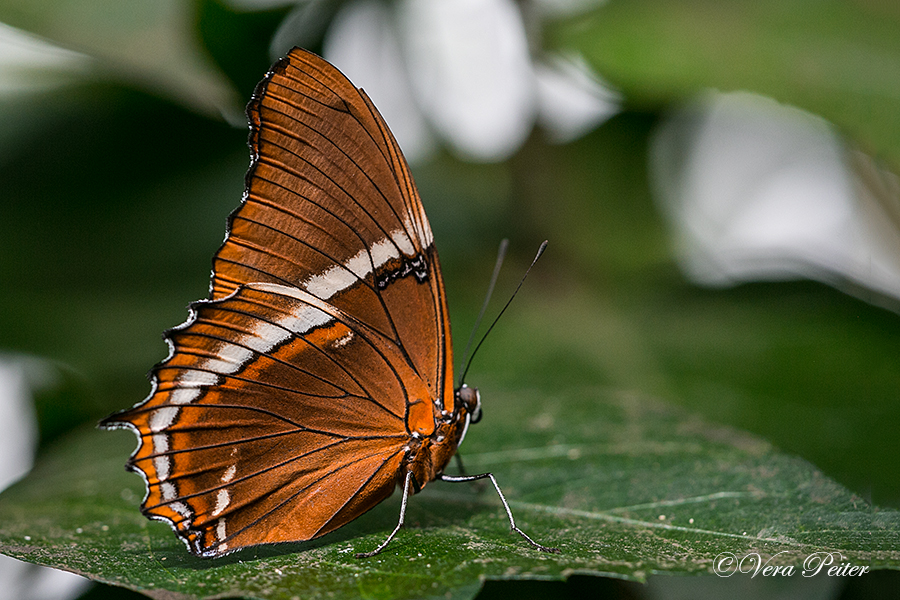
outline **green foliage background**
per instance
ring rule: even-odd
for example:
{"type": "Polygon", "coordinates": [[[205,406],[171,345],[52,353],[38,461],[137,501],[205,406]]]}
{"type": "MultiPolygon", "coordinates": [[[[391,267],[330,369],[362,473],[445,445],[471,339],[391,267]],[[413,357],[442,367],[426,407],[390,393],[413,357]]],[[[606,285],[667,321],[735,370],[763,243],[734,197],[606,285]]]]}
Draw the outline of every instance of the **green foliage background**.
{"type": "MultiPolygon", "coordinates": [[[[225,217],[239,201],[247,162],[246,128],[224,124],[217,110],[233,116],[269,65],[268,42],[285,11],[241,14],[213,1],[140,3],[101,0],[90,11],[52,0],[4,0],[0,20],[98,58],[95,73],[58,91],[0,103],[0,168],[4,213],[0,223],[0,350],[44,356],[57,364],[61,378],[37,397],[43,449],[35,472],[0,496],[0,552],[146,592],[260,597],[473,597],[485,580],[569,580],[568,584],[505,581],[484,586],[484,596],[647,592],[581,574],[651,581],[651,590],[680,589],[672,574],[708,574],[718,552],[762,552],[794,565],[818,549],[838,549],[857,564],[897,569],[900,562],[899,317],[813,282],[749,284],[726,290],[703,290],[687,284],[677,269],[647,183],[647,141],[665,111],[706,88],[754,90],[828,117],[853,145],[900,171],[900,10],[894,2],[777,1],[745,2],[614,0],[585,16],[548,24],[543,35],[548,47],[577,50],[626,94],[625,111],[583,139],[564,146],[550,145],[537,131],[513,159],[498,165],[472,165],[445,155],[414,171],[443,260],[458,346],[473,322],[500,237],[510,237],[513,254],[499,288],[509,290],[542,238],[551,247],[474,366],[469,379],[483,390],[487,417],[469,433],[464,452],[472,467],[496,472],[524,528],[540,540],[563,547],[560,557],[538,556],[507,535],[500,507],[488,492],[435,484],[411,501],[410,527],[378,562],[356,562],[346,550],[372,546],[393,526],[396,498],[347,528],[314,543],[245,552],[216,563],[191,559],[165,525],[147,522],[137,511],[143,483],[120,469],[133,444],[131,435],[93,431],[90,423],[147,395],[145,371],[166,354],[159,332],[185,319],[187,302],[206,296],[210,258],[222,240],[225,217]],[[150,29],[159,40],[147,47],[130,41],[150,29]]],[[[697,576],[693,593],[715,595],[726,580],[697,576]]],[[[726,582],[766,594],[769,584],[736,576],[726,582]]],[[[825,584],[793,580],[802,592],[825,584]]]]}

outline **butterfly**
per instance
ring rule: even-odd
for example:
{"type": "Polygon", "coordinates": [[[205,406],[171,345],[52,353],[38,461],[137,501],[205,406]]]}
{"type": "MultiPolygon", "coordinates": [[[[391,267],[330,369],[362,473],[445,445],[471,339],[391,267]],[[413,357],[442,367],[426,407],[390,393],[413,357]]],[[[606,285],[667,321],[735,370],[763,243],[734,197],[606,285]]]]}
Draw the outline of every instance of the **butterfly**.
{"type": "Polygon", "coordinates": [[[241,205],[229,216],[226,239],[214,257],[209,299],[191,303],[188,321],[165,333],[171,354],[151,371],[152,391],[142,403],[104,419],[102,427],[133,429],[140,442],[126,466],[144,477],[148,489],[140,509],[147,517],[167,522],[195,556],[218,557],[247,546],[314,539],[341,527],[380,503],[398,487],[403,491],[398,525],[381,546],[358,557],[377,555],[394,537],[403,523],[408,497],[435,479],[454,482],[490,478],[502,500],[512,529],[541,551],[556,552],[533,541],[518,528],[493,474],[451,476],[443,473],[471,424],[481,417],[479,391],[464,385],[454,390],[449,316],[441,272],[431,229],[405,159],[389,129],[367,95],[324,59],[297,47],[274,65],[255,90],[249,106],[251,162],[241,205]]]}

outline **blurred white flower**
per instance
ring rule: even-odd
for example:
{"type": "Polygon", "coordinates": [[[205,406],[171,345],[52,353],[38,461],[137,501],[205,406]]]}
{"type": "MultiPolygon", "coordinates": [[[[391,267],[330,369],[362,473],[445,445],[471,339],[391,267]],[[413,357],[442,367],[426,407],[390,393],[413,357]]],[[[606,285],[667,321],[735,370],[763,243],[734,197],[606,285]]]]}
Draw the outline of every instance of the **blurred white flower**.
{"type": "MultiPolygon", "coordinates": [[[[619,99],[576,57],[553,56],[537,48],[541,18],[583,10],[596,4],[596,0],[544,0],[522,3],[505,0],[353,0],[342,4],[325,33],[323,54],[357,85],[364,88],[381,111],[411,163],[428,156],[439,138],[464,158],[483,161],[502,161],[517,151],[538,121],[553,141],[569,141],[585,133],[618,111],[619,99]]],[[[315,38],[311,28],[326,20],[327,4],[321,0],[303,0],[283,24],[273,40],[272,54],[280,57],[294,45],[305,45],[315,38]]],[[[256,0],[230,0],[245,9],[256,0]]]]}
{"type": "Polygon", "coordinates": [[[52,45],[35,36],[4,24],[0,22],[0,98],[15,95],[46,90],[71,82],[87,74],[95,62],[87,56],[52,45]]]}
{"type": "MultiPolygon", "coordinates": [[[[45,382],[54,375],[43,361],[21,357],[0,356],[0,492],[25,475],[31,469],[37,444],[37,426],[32,401],[32,389],[34,385],[45,382]]],[[[64,600],[79,597],[91,582],[77,575],[27,563],[5,556],[0,556],[0,600],[40,600],[45,599],[64,600]]]]}
{"type": "MultiPolygon", "coordinates": [[[[416,100],[438,133],[465,156],[487,160],[501,160],[512,154],[530,133],[536,114],[535,80],[521,13],[513,0],[403,0],[399,7],[399,29],[416,100]]],[[[371,0],[348,5],[348,11],[360,4],[371,0]]]]}
{"type": "Polygon", "coordinates": [[[327,59],[337,66],[359,87],[363,87],[384,117],[408,158],[428,155],[436,146],[436,142],[422,112],[417,107],[397,36],[392,33],[395,28],[395,21],[388,7],[383,3],[376,0],[363,0],[346,6],[333,19],[324,42],[323,53],[327,59]]]}
{"type": "Polygon", "coordinates": [[[829,124],[821,118],[749,93],[712,94],[671,117],[658,129],[652,146],[651,171],[662,208],[671,225],[681,265],[691,279],[705,285],[731,285],[742,281],[808,278],[826,282],[872,301],[878,298],[861,290],[874,291],[878,296],[900,298],[900,184],[896,177],[877,168],[868,158],[847,151],[829,124]]]}
{"type": "Polygon", "coordinates": [[[538,116],[539,123],[546,129],[551,140],[558,143],[565,143],[579,138],[607,119],[615,115],[619,111],[620,96],[605,85],[592,71],[583,58],[579,55],[570,56],[554,55],[535,65],[539,111],[538,116]]]}

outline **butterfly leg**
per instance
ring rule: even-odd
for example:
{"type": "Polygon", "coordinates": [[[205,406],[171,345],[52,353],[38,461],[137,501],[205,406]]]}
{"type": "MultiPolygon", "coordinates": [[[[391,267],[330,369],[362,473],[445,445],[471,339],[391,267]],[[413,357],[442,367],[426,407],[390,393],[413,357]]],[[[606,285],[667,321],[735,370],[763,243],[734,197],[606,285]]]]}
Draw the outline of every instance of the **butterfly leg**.
{"type": "MultiPolygon", "coordinates": [[[[468,473],[466,469],[459,453],[458,452],[453,456],[457,464],[458,471],[461,476],[468,476],[468,473]]],[[[484,489],[485,485],[486,485],[482,478],[474,482],[474,486],[477,491],[480,492],[484,489]]]]}
{"type": "Polygon", "coordinates": [[[509,520],[511,531],[516,532],[534,547],[544,552],[555,553],[560,553],[559,549],[544,546],[536,542],[516,526],[511,509],[496,480],[492,473],[483,473],[483,474],[467,476],[450,476],[442,474],[439,478],[443,481],[452,482],[466,482],[479,480],[489,478],[493,485],[506,511],[509,520]]]}
{"type": "Polygon", "coordinates": [[[454,456],[459,471],[462,476],[468,476],[462,460],[458,451],[454,456]]]}
{"type": "Polygon", "coordinates": [[[399,520],[395,528],[389,536],[374,550],[370,552],[360,553],[355,554],[355,558],[368,558],[378,554],[388,545],[398,532],[404,523],[405,516],[410,487],[412,482],[412,471],[407,471],[404,482],[399,520]]]}

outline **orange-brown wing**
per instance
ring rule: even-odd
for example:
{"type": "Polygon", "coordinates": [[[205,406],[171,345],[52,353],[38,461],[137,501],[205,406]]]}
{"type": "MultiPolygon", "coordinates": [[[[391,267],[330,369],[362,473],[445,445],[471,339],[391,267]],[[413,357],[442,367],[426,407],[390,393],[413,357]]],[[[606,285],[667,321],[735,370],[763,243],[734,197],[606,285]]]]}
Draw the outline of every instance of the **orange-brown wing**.
{"type": "Polygon", "coordinates": [[[103,425],[131,427],[140,439],[129,465],[145,477],[149,489],[141,509],[150,517],[169,522],[194,553],[210,557],[254,544],[311,539],[341,526],[387,497],[403,474],[405,446],[414,432],[430,436],[441,408],[453,410],[449,323],[437,255],[425,216],[405,162],[391,134],[367,97],[320,57],[296,49],[273,67],[249,104],[252,159],[243,203],[230,217],[227,238],[215,258],[210,300],[195,303],[187,323],[167,333],[172,354],[152,371],[154,388],[146,402],[107,419],[103,425]]]}
{"type": "Polygon", "coordinates": [[[188,325],[168,332],[174,354],[155,369],[155,390],[147,402],[107,419],[105,426],[127,425],[140,436],[140,445],[128,464],[146,478],[149,491],[141,509],[147,516],[169,522],[196,555],[215,556],[249,545],[310,539],[336,529],[390,495],[396,485],[410,432],[406,422],[410,402],[428,393],[426,384],[413,372],[395,343],[355,318],[297,288],[272,284],[249,284],[224,300],[197,302],[188,325]]]}
{"type": "Polygon", "coordinates": [[[210,298],[221,299],[245,283],[268,282],[298,287],[362,320],[404,348],[411,363],[430,386],[434,397],[453,405],[449,321],[439,267],[431,230],[404,157],[388,128],[368,97],[327,61],[307,51],[295,49],[275,65],[259,85],[249,106],[251,161],[243,203],[230,217],[227,237],[215,258],[210,298]]]}

